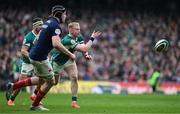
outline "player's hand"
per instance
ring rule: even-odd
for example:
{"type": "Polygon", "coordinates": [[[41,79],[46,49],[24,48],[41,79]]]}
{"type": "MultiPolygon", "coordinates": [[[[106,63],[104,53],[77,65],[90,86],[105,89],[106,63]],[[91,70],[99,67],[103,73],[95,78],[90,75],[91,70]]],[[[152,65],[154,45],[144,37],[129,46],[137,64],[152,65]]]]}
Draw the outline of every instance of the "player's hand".
{"type": "Polygon", "coordinates": [[[75,54],[71,54],[70,57],[72,60],[75,60],[76,58],[75,54]]]}
{"type": "Polygon", "coordinates": [[[101,32],[99,31],[94,31],[91,35],[91,37],[96,38],[100,35],[101,35],[101,32]]]}
{"type": "Polygon", "coordinates": [[[92,60],[92,56],[90,55],[86,55],[85,58],[87,60],[92,60]]]}

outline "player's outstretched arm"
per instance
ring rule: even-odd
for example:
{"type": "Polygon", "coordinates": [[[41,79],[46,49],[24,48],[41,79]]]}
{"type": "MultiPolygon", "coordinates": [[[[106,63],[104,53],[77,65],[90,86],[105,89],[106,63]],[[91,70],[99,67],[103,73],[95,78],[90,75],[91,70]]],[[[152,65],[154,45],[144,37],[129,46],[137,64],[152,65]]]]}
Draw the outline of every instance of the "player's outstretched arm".
{"type": "Polygon", "coordinates": [[[88,51],[92,45],[93,42],[95,38],[97,38],[100,34],[101,36],[101,32],[99,31],[95,32],[95,30],[91,35],[91,37],[89,41],[85,44],[78,44],[75,50],[77,51],[84,52],[84,53],[88,51]]]}
{"type": "Polygon", "coordinates": [[[53,47],[67,55],[72,59],[73,59],[73,60],[77,57],[67,49],[60,43],[60,39],[59,36],[53,36],[52,39],[52,43],[53,47]]]}

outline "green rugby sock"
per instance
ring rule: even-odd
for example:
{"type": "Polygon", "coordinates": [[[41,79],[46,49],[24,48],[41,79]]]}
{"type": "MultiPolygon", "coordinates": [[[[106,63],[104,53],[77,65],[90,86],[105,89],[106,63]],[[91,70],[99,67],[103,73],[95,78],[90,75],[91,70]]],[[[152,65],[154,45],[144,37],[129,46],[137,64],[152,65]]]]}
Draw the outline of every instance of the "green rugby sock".
{"type": "Polygon", "coordinates": [[[14,96],[10,96],[10,100],[14,101],[16,97],[14,96]]]}
{"type": "Polygon", "coordinates": [[[77,97],[72,96],[72,101],[77,101],[77,97]]]}

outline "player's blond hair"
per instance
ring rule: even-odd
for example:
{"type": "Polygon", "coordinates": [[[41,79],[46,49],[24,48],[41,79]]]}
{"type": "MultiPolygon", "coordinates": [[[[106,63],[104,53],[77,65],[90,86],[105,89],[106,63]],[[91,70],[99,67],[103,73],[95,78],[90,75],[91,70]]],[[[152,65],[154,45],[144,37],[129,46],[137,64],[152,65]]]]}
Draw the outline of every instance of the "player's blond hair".
{"type": "Polygon", "coordinates": [[[68,24],[68,29],[72,28],[76,26],[79,26],[79,23],[77,22],[72,22],[68,24]]]}

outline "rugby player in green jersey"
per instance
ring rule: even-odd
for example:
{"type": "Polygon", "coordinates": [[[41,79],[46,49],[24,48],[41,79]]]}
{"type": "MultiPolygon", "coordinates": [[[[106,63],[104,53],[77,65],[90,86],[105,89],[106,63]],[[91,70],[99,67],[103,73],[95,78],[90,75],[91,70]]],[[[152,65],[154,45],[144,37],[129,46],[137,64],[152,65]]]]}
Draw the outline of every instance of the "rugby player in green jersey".
{"type": "MultiPolygon", "coordinates": [[[[34,18],[33,20],[33,24],[32,31],[27,34],[24,39],[23,42],[21,50],[22,56],[22,61],[21,72],[19,78],[19,80],[22,80],[33,76],[34,71],[34,67],[33,66],[30,62],[29,57],[29,51],[34,44],[36,40],[36,39],[38,36],[41,29],[41,27],[43,24],[43,22],[41,18],[34,18]]],[[[14,90],[10,97],[11,98],[7,98],[8,102],[7,101],[8,106],[14,106],[15,104],[15,102],[14,101],[20,90],[20,88],[19,88],[15,90],[14,90]]],[[[35,88],[34,94],[37,94],[38,86],[36,90],[35,88]]],[[[33,99],[33,96],[31,96],[31,99],[33,99]]]]}
{"type": "MultiPolygon", "coordinates": [[[[69,56],[66,55],[56,50],[55,50],[52,55],[52,64],[55,75],[55,86],[58,82],[59,78],[60,75],[59,75],[63,70],[67,73],[71,80],[71,84],[72,100],[71,106],[74,108],[80,108],[79,104],[77,102],[78,83],[78,73],[77,66],[75,60],[70,59],[69,56]]],[[[81,34],[80,30],[80,26],[78,22],[70,22],[68,26],[69,34],[64,37],[61,41],[61,42],[69,51],[73,53],[76,51],[82,52],[85,58],[89,60],[91,59],[91,56],[86,52],[89,50],[93,43],[94,39],[98,37],[101,33],[100,31],[94,32],[93,32],[89,41],[85,44],[84,45],[83,37],[81,34]]]]}

